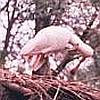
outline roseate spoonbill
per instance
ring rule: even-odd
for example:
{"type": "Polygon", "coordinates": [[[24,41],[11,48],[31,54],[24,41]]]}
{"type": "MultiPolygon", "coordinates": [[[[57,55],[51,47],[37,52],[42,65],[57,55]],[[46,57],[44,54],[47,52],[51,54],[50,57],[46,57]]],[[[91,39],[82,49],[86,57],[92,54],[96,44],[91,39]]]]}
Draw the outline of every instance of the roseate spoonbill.
{"type": "MultiPolygon", "coordinates": [[[[41,55],[46,54],[47,54],[51,52],[51,53],[58,52],[67,48],[70,48],[70,45],[77,49],[83,56],[88,57],[92,56],[94,51],[91,47],[82,41],[75,33],[73,29],[69,26],[64,27],[58,26],[50,26],[45,28],[44,28],[39,31],[33,39],[29,40],[26,44],[21,50],[20,54],[23,56],[29,57],[33,57],[32,58],[30,62],[33,67],[34,72],[35,71],[39,69],[40,67],[38,66],[40,62],[43,62],[43,58],[42,58],[43,56],[41,55]]],[[[28,57],[27,59],[29,59],[28,57]]],[[[40,65],[41,67],[41,64],[40,65]]]]}

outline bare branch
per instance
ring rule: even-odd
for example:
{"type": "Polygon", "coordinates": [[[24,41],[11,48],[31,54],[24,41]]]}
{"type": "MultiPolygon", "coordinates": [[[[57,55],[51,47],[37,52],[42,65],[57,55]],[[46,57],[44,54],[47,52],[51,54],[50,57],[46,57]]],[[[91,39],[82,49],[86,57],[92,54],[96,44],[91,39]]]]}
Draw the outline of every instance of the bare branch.
{"type": "Polygon", "coordinates": [[[0,9],[0,13],[2,11],[7,7],[8,7],[9,3],[11,0],[8,0],[8,1],[5,6],[0,9]]]}

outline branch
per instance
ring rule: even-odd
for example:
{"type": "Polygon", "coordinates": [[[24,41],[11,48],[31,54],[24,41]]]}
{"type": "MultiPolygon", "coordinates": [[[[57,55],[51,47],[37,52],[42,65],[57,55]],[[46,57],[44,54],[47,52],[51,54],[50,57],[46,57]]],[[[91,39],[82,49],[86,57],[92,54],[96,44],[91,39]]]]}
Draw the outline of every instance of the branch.
{"type": "MultiPolygon", "coordinates": [[[[24,97],[28,97],[29,99],[25,99],[28,100],[38,100],[39,98],[39,97],[44,100],[48,100],[46,99],[52,100],[56,100],[54,99],[58,100],[59,97],[59,100],[65,99],[66,100],[70,100],[71,97],[71,100],[100,100],[100,90],[90,88],[84,84],[80,82],[76,81],[78,82],[71,82],[62,80],[58,80],[56,77],[51,79],[50,76],[35,76],[35,74],[32,78],[31,76],[17,73],[12,73],[6,70],[4,70],[0,69],[0,83],[3,87],[7,88],[2,92],[5,92],[1,94],[5,94],[6,97],[10,95],[14,95],[18,94],[18,93],[24,96],[24,97]],[[28,96],[33,97],[31,98],[29,98],[30,97],[28,96]],[[4,93],[7,92],[7,94],[4,93]],[[53,99],[51,98],[54,97],[53,99]],[[13,90],[13,94],[12,92],[13,90]],[[9,93],[10,91],[10,94],[9,93]]],[[[12,100],[12,98],[10,99],[9,97],[9,100],[12,100]]],[[[19,100],[15,98],[13,98],[16,100],[19,100]]],[[[19,97],[18,97],[19,99],[21,98],[19,97]]]]}
{"type": "Polygon", "coordinates": [[[0,9],[0,13],[1,12],[7,7],[8,7],[9,3],[11,0],[8,0],[8,1],[5,6],[0,9]]]}
{"type": "Polygon", "coordinates": [[[9,9],[8,11],[10,0],[8,0],[7,10],[8,18],[8,26],[10,22],[9,15],[9,9]]]}
{"type": "Polygon", "coordinates": [[[14,19],[15,10],[17,2],[17,0],[15,0],[14,5],[14,9],[12,13],[11,19],[14,19]]]}
{"type": "Polygon", "coordinates": [[[60,84],[57,89],[56,93],[53,100],[56,100],[61,87],[60,84]]]}

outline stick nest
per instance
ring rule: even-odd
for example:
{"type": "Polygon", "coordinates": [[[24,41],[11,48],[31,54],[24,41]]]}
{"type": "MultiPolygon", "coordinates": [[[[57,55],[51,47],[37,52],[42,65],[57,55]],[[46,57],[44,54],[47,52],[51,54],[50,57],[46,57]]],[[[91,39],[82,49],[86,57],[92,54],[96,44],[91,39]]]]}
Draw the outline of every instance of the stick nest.
{"type": "Polygon", "coordinates": [[[72,82],[56,79],[58,78],[51,76],[39,76],[37,75],[31,76],[23,74],[16,73],[12,73],[6,70],[0,69],[0,100],[100,100],[100,90],[95,89],[91,88],[84,84],[78,81],[76,82],[72,82]]]}

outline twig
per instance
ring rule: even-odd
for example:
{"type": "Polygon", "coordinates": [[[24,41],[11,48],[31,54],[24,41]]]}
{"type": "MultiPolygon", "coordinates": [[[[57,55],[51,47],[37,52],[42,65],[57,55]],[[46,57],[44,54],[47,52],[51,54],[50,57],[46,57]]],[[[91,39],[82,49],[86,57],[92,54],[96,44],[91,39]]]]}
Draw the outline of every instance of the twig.
{"type": "Polygon", "coordinates": [[[7,6],[8,8],[9,2],[12,0],[8,0],[8,1],[5,5],[5,6],[0,9],[0,12],[3,11],[7,6]]]}
{"type": "Polygon", "coordinates": [[[58,94],[60,90],[61,85],[60,83],[57,89],[56,93],[53,100],[56,100],[58,94]]]}

